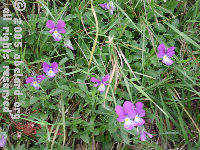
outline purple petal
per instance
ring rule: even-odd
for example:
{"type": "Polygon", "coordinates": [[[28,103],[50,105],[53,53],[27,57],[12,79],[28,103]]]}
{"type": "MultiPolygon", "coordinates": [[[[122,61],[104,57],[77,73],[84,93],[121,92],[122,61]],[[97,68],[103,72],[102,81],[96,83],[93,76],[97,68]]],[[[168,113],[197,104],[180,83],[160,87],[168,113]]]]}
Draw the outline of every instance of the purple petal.
{"type": "Polygon", "coordinates": [[[141,102],[137,102],[136,105],[136,109],[138,110],[143,108],[143,103],[141,102]]]}
{"type": "Polygon", "coordinates": [[[93,76],[90,80],[92,81],[90,82],[95,82],[99,83],[101,81],[99,80],[98,80],[94,77],[93,76]]]}
{"type": "Polygon", "coordinates": [[[124,128],[127,130],[132,130],[134,127],[134,123],[131,119],[129,123],[124,122],[126,123],[124,123],[124,128]]]}
{"type": "Polygon", "coordinates": [[[39,84],[42,80],[46,79],[45,78],[45,75],[44,74],[42,75],[38,75],[36,78],[39,84]]]}
{"type": "Polygon", "coordinates": [[[48,20],[46,23],[46,27],[51,28],[49,29],[54,29],[55,27],[55,25],[53,21],[52,20],[48,20]]]}
{"type": "Polygon", "coordinates": [[[58,20],[58,22],[56,26],[58,31],[58,33],[65,33],[66,32],[64,28],[65,28],[66,25],[64,21],[62,20],[58,20]]]}
{"type": "Polygon", "coordinates": [[[117,121],[120,122],[124,122],[125,120],[125,118],[119,118],[118,116],[117,121]]]}
{"type": "Polygon", "coordinates": [[[174,51],[175,47],[169,47],[166,53],[169,58],[173,56],[175,53],[174,51]]]}
{"type": "Polygon", "coordinates": [[[129,118],[132,119],[136,116],[136,112],[134,110],[135,108],[133,103],[129,101],[126,101],[123,105],[124,111],[126,116],[127,114],[129,118]]]}
{"type": "Polygon", "coordinates": [[[39,83],[40,82],[35,81],[31,83],[32,86],[37,90],[38,90],[40,86],[39,83]]]}
{"type": "Polygon", "coordinates": [[[6,140],[4,136],[2,136],[2,138],[0,140],[0,147],[4,147],[6,144],[6,140]]]}
{"type": "Polygon", "coordinates": [[[28,77],[26,80],[26,84],[31,83],[35,80],[34,79],[33,77],[28,77]]]}
{"type": "Polygon", "coordinates": [[[52,71],[51,73],[49,72],[48,71],[46,75],[50,78],[56,77],[55,76],[56,74],[52,71]]]}
{"type": "Polygon", "coordinates": [[[108,9],[106,10],[110,9],[109,5],[106,3],[102,3],[104,4],[100,4],[98,5],[104,9],[108,9]]]}
{"type": "Polygon", "coordinates": [[[100,83],[98,83],[93,86],[96,87],[100,85],[100,83]]]}
{"type": "Polygon", "coordinates": [[[99,88],[98,89],[102,94],[104,92],[106,88],[104,84],[100,84],[99,88]]]}
{"type": "Polygon", "coordinates": [[[105,82],[109,80],[110,76],[108,73],[107,75],[102,78],[102,82],[105,82]]]}
{"type": "Polygon", "coordinates": [[[42,63],[43,71],[43,72],[47,73],[49,71],[50,67],[50,65],[48,63],[44,62],[42,63]]]}
{"type": "Polygon", "coordinates": [[[55,28],[54,28],[50,30],[49,33],[53,34],[55,30],[55,28]]]}
{"type": "Polygon", "coordinates": [[[169,66],[173,64],[173,61],[169,58],[163,58],[162,62],[167,65],[169,66]]]}
{"type": "Polygon", "coordinates": [[[62,35],[59,33],[54,34],[54,32],[52,35],[55,41],[60,41],[62,39],[62,35]]]}
{"type": "Polygon", "coordinates": [[[141,102],[137,102],[136,105],[136,111],[138,116],[140,117],[144,117],[145,115],[145,111],[143,109],[143,103],[141,102]]]}
{"type": "Polygon", "coordinates": [[[141,118],[140,119],[140,120],[136,122],[134,119],[133,123],[134,121],[134,126],[142,126],[145,122],[145,120],[141,118]]]}
{"type": "Polygon", "coordinates": [[[125,115],[123,107],[119,106],[117,106],[116,105],[115,110],[118,116],[118,118],[124,118],[125,120],[126,115],[125,115]]]}
{"type": "Polygon", "coordinates": [[[154,137],[153,136],[153,135],[147,132],[145,132],[149,137],[150,138],[154,137]]]}
{"type": "Polygon", "coordinates": [[[59,28],[57,29],[58,33],[65,33],[67,31],[63,28],[59,28]]]}
{"type": "Polygon", "coordinates": [[[53,62],[51,65],[52,71],[55,73],[59,72],[58,71],[58,63],[57,62],[53,62]]]}
{"type": "Polygon", "coordinates": [[[141,142],[142,141],[146,141],[146,136],[145,132],[141,132],[140,137],[141,142]]]}
{"type": "Polygon", "coordinates": [[[137,113],[138,117],[144,117],[145,115],[145,111],[142,109],[138,110],[137,113]]]}
{"type": "Polygon", "coordinates": [[[158,48],[158,55],[157,53],[158,58],[163,58],[163,57],[165,54],[165,45],[163,43],[159,45],[158,48]]]}

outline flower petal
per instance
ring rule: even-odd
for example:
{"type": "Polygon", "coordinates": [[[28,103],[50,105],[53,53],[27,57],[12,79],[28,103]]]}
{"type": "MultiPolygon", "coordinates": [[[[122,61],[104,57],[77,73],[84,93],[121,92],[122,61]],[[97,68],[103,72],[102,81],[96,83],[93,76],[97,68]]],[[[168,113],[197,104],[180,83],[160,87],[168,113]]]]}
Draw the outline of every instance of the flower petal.
{"type": "Polygon", "coordinates": [[[101,84],[100,85],[98,89],[102,94],[104,92],[106,88],[104,84],[103,83],[101,84]]]}
{"type": "Polygon", "coordinates": [[[31,83],[35,80],[34,79],[33,77],[28,77],[26,80],[26,84],[31,83]]]}
{"type": "Polygon", "coordinates": [[[171,46],[173,47],[169,47],[166,53],[169,58],[173,56],[175,54],[174,49],[175,51],[175,47],[171,46]]]}
{"type": "Polygon", "coordinates": [[[62,20],[58,20],[58,22],[56,26],[59,33],[65,33],[66,32],[64,28],[65,28],[66,25],[64,21],[62,20]]]}
{"type": "Polygon", "coordinates": [[[110,76],[108,73],[107,75],[106,75],[102,78],[102,82],[105,82],[109,80],[110,76]]]}
{"type": "Polygon", "coordinates": [[[118,116],[118,118],[124,118],[125,120],[126,115],[125,115],[123,107],[119,106],[117,106],[116,105],[115,110],[118,116]]]}
{"type": "Polygon", "coordinates": [[[36,78],[39,84],[42,80],[46,79],[45,78],[45,75],[44,74],[42,75],[38,75],[36,78]]]}
{"type": "Polygon", "coordinates": [[[136,109],[138,110],[143,108],[143,103],[141,102],[137,102],[136,105],[136,109]]]}
{"type": "Polygon", "coordinates": [[[4,147],[6,144],[6,139],[3,135],[2,138],[0,140],[0,147],[4,147]]]}
{"type": "Polygon", "coordinates": [[[52,35],[55,41],[60,41],[62,39],[62,35],[59,33],[53,33],[52,35]]]}
{"type": "Polygon", "coordinates": [[[49,71],[50,67],[50,65],[48,63],[44,62],[42,63],[43,71],[43,72],[47,73],[49,71]]]}
{"type": "Polygon", "coordinates": [[[158,55],[157,53],[158,58],[163,58],[163,57],[165,54],[165,45],[163,43],[159,45],[157,49],[158,49],[158,55]]]}
{"type": "Polygon", "coordinates": [[[163,58],[162,62],[167,65],[169,66],[173,64],[173,61],[169,58],[168,57],[166,58],[163,57],[163,58]]]}
{"type": "Polygon", "coordinates": [[[53,62],[51,65],[52,71],[55,73],[59,72],[58,71],[58,63],[57,62],[53,62]]]}
{"type": "Polygon", "coordinates": [[[46,23],[46,27],[51,28],[49,29],[54,29],[55,27],[55,25],[53,21],[52,20],[48,20],[46,23]]]}
{"type": "Polygon", "coordinates": [[[95,82],[99,83],[101,81],[99,80],[98,80],[94,77],[93,76],[90,80],[92,81],[90,82],[95,82]]]}
{"type": "Polygon", "coordinates": [[[56,73],[52,72],[54,71],[50,71],[45,74],[50,78],[51,78],[55,77],[56,73]]]}
{"type": "Polygon", "coordinates": [[[74,50],[74,49],[70,40],[68,39],[66,40],[65,41],[64,46],[72,50],[74,50]]]}
{"type": "Polygon", "coordinates": [[[36,81],[34,82],[32,82],[31,85],[37,90],[38,90],[40,86],[38,82],[36,81]]]}
{"type": "Polygon", "coordinates": [[[150,137],[148,138],[153,138],[153,135],[147,132],[144,132],[150,137]]]}
{"type": "Polygon", "coordinates": [[[107,10],[110,8],[108,4],[106,3],[102,3],[104,4],[100,4],[98,5],[104,9],[108,9],[107,10]]]}
{"type": "Polygon", "coordinates": [[[134,119],[133,123],[134,121],[134,126],[142,126],[145,122],[145,120],[141,118],[140,119],[139,121],[135,121],[134,119]]]}
{"type": "Polygon", "coordinates": [[[125,122],[124,124],[124,128],[127,130],[132,130],[134,127],[134,123],[131,119],[129,122],[125,122]]]}
{"type": "Polygon", "coordinates": [[[129,101],[126,101],[123,105],[124,111],[126,116],[127,114],[129,118],[132,119],[135,117],[136,114],[135,110],[134,112],[135,107],[133,103],[129,101]]]}
{"type": "Polygon", "coordinates": [[[53,34],[55,30],[55,28],[54,28],[50,30],[49,33],[53,34]]]}
{"type": "Polygon", "coordinates": [[[146,141],[146,136],[145,132],[141,132],[140,137],[141,142],[142,141],[146,141]]]}
{"type": "Polygon", "coordinates": [[[144,117],[145,115],[145,111],[142,109],[138,110],[137,113],[138,117],[144,117]]]}

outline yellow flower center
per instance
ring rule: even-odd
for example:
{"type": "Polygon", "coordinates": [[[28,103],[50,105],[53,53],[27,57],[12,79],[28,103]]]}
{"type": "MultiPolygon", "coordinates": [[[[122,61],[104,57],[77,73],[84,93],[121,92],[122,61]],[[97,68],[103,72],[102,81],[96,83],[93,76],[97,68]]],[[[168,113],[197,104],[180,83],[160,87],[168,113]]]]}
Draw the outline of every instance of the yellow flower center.
{"type": "Polygon", "coordinates": [[[56,31],[58,30],[54,31],[54,33],[59,33],[56,31]]]}
{"type": "Polygon", "coordinates": [[[135,119],[138,119],[140,117],[136,116],[135,119]]]}
{"type": "Polygon", "coordinates": [[[167,58],[166,54],[163,58],[167,59],[165,58],[167,58]]]}
{"type": "Polygon", "coordinates": [[[127,122],[130,120],[128,118],[124,120],[127,122]]]}
{"type": "Polygon", "coordinates": [[[32,83],[35,85],[37,85],[37,82],[35,81],[32,83]]]}
{"type": "Polygon", "coordinates": [[[53,73],[52,69],[51,71],[50,69],[49,73],[53,73]]]}

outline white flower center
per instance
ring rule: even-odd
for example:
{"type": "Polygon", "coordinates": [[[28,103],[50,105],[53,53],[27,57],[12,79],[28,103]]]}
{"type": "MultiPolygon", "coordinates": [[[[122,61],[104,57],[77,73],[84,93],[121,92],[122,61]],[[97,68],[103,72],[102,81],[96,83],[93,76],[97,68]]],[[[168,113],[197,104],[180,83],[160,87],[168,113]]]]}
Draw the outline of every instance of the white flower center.
{"type": "Polygon", "coordinates": [[[131,121],[128,117],[125,119],[125,124],[128,125],[132,123],[132,119],[131,121]]]}
{"type": "Polygon", "coordinates": [[[50,77],[52,77],[56,74],[52,71],[51,67],[50,69],[47,73],[47,75],[50,77]]]}
{"type": "Polygon", "coordinates": [[[135,122],[139,122],[141,118],[136,115],[134,120],[135,122]]]}
{"type": "Polygon", "coordinates": [[[37,80],[36,82],[35,80],[33,83],[34,86],[37,86],[38,84],[37,80]]]}
{"type": "Polygon", "coordinates": [[[105,90],[105,86],[102,82],[98,89],[100,92],[104,92],[105,90]]]}

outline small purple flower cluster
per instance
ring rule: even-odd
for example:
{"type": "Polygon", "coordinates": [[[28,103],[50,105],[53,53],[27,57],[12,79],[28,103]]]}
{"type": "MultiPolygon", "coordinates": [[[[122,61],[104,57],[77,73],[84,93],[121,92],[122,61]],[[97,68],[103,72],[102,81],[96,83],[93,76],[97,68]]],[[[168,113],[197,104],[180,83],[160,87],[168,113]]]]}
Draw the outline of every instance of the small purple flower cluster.
{"type": "Polygon", "coordinates": [[[102,93],[104,92],[106,87],[108,84],[106,82],[109,80],[110,76],[108,73],[107,75],[106,75],[100,80],[99,80],[94,77],[91,78],[91,82],[95,82],[96,83],[94,87],[95,87],[99,86],[98,90],[102,93]]]}
{"type": "Polygon", "coordinates": [[[175,47],[174,46],[170,47],[166,50],[165,46],[163,43],[159,45],[158,48],[158,55],[157,53],[158,58],[162,58],[162,62],[167,65],[169,66],[173,64],[173,62],[170,58],[175,54],[174,49],[175,51],[175,47]]]}
{"type": "MultiPolygon", "coordinates": [[[[124,128],[127,130],[132,130],[134,127],[139,126],[137,127],[144,125],[145,121],[142,117],[146,116],[145,115],[145,110],[143,108],[143,103],[141,102],[137,102],[135,105],[137,106],[135,107],[133,103],[128,101],[124,101],[126,102],[124,103],[122,108],[122,106],[117,106],[116,105],[115,110],[118,116],[117,121],[120,122],[124,122],[124,128]]],[[[146,139],[146,135],[148,135],[151,139],[153,136],[151,134],[143,130],[142,130],[138,133],[140,133],[140,137],[141,141],[145,141],[146,139]]]]}
{"type": "MultiPolygon", "coordinates": [[[[55,76],[58,71],[58,66],[57,62],[53,62],[50,66],[48,63],[44,62],[43,61],[42,67],[43,65],[43,72],[45,72],[48,77],[51,78],[55,77],[55,76]]],[[[40,86],[39,83],[43,82],[41,81],[45,79],[45,75],[43,74],[41,75],[36,76],[38,77],[28,77],[26,80],[26,84],[30,83],[34,88],[38,90],[40,86]]]]}
{"type": "MultiPolygon", "coordinates": [[[[52,20],[48,20],[46,23],[46,28],[47,26],[50,30],[49,33],[51,33],[55,41],[60,41],[62,38],[61,32],[62,34],[66,33],[65,27],[66,25],[64,21],[62,20],[58,20],[57,24],[55,26],[55,24],[52,20]]],[[[74,50],[73,46],[72,45],[70,40],[68,39],[66,39],[64,45],[66,47],[72,50],[74,50]]]]}

